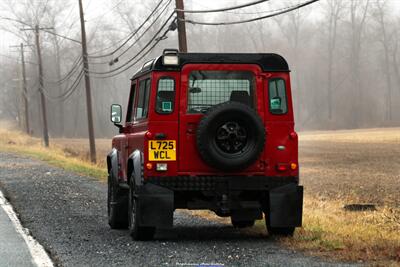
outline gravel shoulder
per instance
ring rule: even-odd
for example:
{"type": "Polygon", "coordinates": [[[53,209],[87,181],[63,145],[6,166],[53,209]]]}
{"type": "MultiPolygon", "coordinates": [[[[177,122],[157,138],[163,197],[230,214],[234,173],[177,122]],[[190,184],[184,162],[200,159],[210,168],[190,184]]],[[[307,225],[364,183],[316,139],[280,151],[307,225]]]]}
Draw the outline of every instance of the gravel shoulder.
{"type": "Polygon", "coordinates": [[[229,266],[349,266],[345,264],[327,263],[317,258],[305,256],[300,253],[283,248],[265,234],[253,233],[249,231],[235,229],[231,226],[217,221],[206,220],[178,210],[174,215],[174,229],[158,230],[155,241],[145,242],[133,241],[125,230],[111,230],[107,224],[106,209],[106,184],[89,177],[80,176],[29,158],[7,153],[0,153],[0,188],[10,201],[19,215],[22,223],[45,248],[57,265],[62,266],[183,266],[191,264],[211,263],[229,266]]]}

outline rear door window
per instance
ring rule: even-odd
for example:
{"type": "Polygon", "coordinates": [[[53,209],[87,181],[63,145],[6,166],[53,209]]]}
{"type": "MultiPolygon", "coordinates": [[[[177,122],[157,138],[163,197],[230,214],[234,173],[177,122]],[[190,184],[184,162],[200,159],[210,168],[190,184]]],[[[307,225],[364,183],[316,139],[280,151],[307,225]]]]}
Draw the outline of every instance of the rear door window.
{"type": "Polygon", "coordinates": [[[278,78],[277,79],[273,79],[269,80],[269,108],[271,113],[274,114],[286,114],[288,110],[287,109],[287,102],[285,80],[278,78]]]}
{"type": "Polygon", "coordinates": [[[213,106],[225,102],[234,101],[253,107],[254,91],[254,75],[252,72],[242,71],[216,71],[201,70],[197,71],[192,71],[189,76],[188,87],[188,98],[187,113],[204,113],[213,106]]]}
{"type": "Polygon", "coordinates": [[[169,114],[173,112],[174,105],[175,101],[175,81],[173,78],[169,77],[163,77],[159,79],[157,88],[156,105],[156,112],[160,114],[169,114]]]}

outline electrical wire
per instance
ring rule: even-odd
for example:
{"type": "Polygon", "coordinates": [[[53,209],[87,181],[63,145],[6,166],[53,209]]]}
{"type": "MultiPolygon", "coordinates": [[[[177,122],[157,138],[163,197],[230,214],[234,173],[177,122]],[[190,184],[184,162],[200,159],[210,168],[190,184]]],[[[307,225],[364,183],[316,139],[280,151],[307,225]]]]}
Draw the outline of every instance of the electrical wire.
{"type": "Polygon", "coordinates": [[[71,38],[57,33],[53,31],[51,31],[44,29],[40,29],[43,31],[59,37],[75,42],[81,44],[81,41],[76,40],[71,38]]]}
{"type": "Polygon", "coordinates": [[[226,25],[241,24],[261,20],[272,17],[287,13],[296,10],[314,3],[320,0],[312,0],[310,1],[304,2],[304,3],[288,7],[284,10],[263,16],[245,20],[234,21],[230,22],[204,22],[192,20],[184,19],[179,19],[178,17],[179,20],[184,22],[196,25],[219,26],[226,25]]]}
{"type": "MultiPolygon", "coordinates": [[[[258,15],[267,13],[276,12],[282,10],[284,10],[289,7],[281,7],[283,8],[279,8],[267,10],[255,11],[251,12],[235,11],[225,11],[225,13],[233,14],[238,15],[258,15]]],[[[196,4],[202,7],[208,8],[207,7],[207,6],[203,4],[196,2],[196,4]]]]}
{"type": "Polygon", "coordinates": [[[258,0],[260,1],[256,1],[240,5],[226,8],[215,9],[209,10],[188,10],[180,9],[176,9],[174,10],[178,12],[191,13],[205,13],[222,12],[232,10],[239,9],[255,5],[265,2],[270,1],[268,0],[258,0]]]}
{"type": "MultiPolygon", "coordinates": [[[[91,77],[102,79],[114,77],[124,72],[134,66],[139,62],[153,50],[157,45],[160,41],[164,40],[167,34],[170,30],[169,28],[159,37],[154,39],[156,40],[154,43],[143,55],[138,58],[128,66],[125,68],[121,70],[116,73],[104,76],[101,76],[91,75],[91,77]]],[[[145,50],[148,46],[148,45],[143,48],[137,55],[145,50]]]]}
{"type": "Polygon", "coordinates": [[[75,92],[79,85],[84,75],[84,70],[82,69],[80,73],[75,80],[71,86],[64,92],[60,95],[56,96],[51,96],[49,92],[43,87],[41,91],[42,91],[46,98],[52,101],[64,101],[67,99],[75,92]]]}
{"type": "Polygon", "coordinates": [[[64,75],[64,77],[56,81],[52,81],[48,79],[47,80],[45,76],[43,79],[46,83],[53,84],[57,84],[61,85],[62,84],[69,79],[72,75],[76,73],[76,72],[82,64],[82,56],[78,56],[73,63],[71,68],[68,73],[64,75]]]}
{"type": "MultiPolygon", "coordinates": [[[[168,23],[169,23],[170,19],[174,16],[175,12],[171,12],[170,16],[169,16],[163,24],[156,33],[140,51],[134,56],[126,62],[118,67],[112,70],[104,72],[89,71],[90,74],[104,75],[112,73],[121,69],[126,66],[139,56],[147,47],[149,47],[154,40],[160,40],[164,38],[166,34],[170,29],[168,28],[166,32],[161,36],[157,38],[157,37],[168,23]]],[[[128,69],[137,63],[137,60],[135,63],[130,65],[122,71],[124,71],[128,69]]]]}
{"type": "Polygon", "coordinates": [[[160,6],[165,0],[161,0],[156,6],[150,14],[145,20],[134,32],[129,35],[125,41],[115,49],[112,51],[108,53],[101,55],[93,55],[99,53],[100,51],[95,52],[88,55],[89,58],[100,58],[110,56],[112,55],[119,50],[134,37],[137,33],[150,19],[158,9],[160,6]]]}
{"type": "MultiPolygon", "coordinates": [[[[124,50],[118,55],[113,57],[113,59],[117,59],[124,55],[125,54],[136,44],[140,41],[143,37],[151,28],[158,20],[161,16],[167,9],[172,0],[169,0],[166,4],[161,10],[161,11],[157,16],[155,20],[139,35],[137,39],[124,50]]],[[[103,61],[101,62],[89,62],[89,64],[107,64],[107,65],[111,62],[109,61],[103,61]]]]}

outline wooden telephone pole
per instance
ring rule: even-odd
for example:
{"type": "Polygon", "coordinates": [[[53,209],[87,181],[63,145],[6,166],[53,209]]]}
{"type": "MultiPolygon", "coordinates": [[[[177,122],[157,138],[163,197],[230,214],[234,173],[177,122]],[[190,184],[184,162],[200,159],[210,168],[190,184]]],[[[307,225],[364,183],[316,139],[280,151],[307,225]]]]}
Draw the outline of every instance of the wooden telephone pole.
{"type": "Polygon", "coordinates": [[[43,70],[41,52],[39,36],[39,32],[41,28],[37,25],[35,27],[35,34],[37,53],[38,60],[39,80],[39,88],[41,103],[42,118],[43,128],[43,139],[45,147],[49,147],[49,139],[48,130],[47,117],[46,102],[45,97],[43,91],[44,84],[43,79],[43,70]]]}
{"type": "MultiPolygon", "coordinates": [[[[178,28],[178,33],[179,47],[179,51],[185,53],[187,53],[188,52],[187,45],[186,28],[185,21],[184,22],[185,17],[184,12],[180,11],[177,11],[177,15],[178,21],[177,20],[178,28]]],[[[176,9],[180,10],[184,10],[184,5],[183,0],[175,0],[176,2],[176,9]]]]}
{"type": "Polygon", "coordinates": [[[79,2],[80,19],[81,25],[81,37],[82,53],[84,72],[85,77],[86,99],[87,108],[88,126],[89,135],[90,151],[90,157],[92,163],[96,163],[96,153],[95,142],[93,122],[92,106],[91,91],[91,87],[89,73],[89,69],[87,49],[86,35],[85,26],[84,15],[83,11],[82,0],[78,0],[79,2]]]}

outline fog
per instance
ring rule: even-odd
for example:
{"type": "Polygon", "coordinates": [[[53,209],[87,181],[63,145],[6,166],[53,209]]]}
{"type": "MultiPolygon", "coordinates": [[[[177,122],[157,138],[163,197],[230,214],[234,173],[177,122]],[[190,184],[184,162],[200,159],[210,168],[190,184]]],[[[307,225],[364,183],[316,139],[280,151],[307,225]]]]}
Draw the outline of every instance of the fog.
{"type": "MultiPolygon", "coordinates": [[[[400,14],[396,1],[354,0],[322,0],[314,4],[283,15],[254,22],[227,26],[207,26],[186,24],[189,52],[225,52],[278,53],[285,57],[289,63],[297,130],[324,130],[400,126],[400,14]]],[[[51,82],[62,79],[71,69],[81,53],[80,44],[42,31],[40,35],[42,52],[49,131],[50,137],[87,137],[86,101],[83,79],[70,96],[60,101],[59,96],[67,92],[80,72],[76,71],[61,84],[51,82]]],[[[134,32],[160,1],[137,1],[119,0],[101,1],[101,6],[93,7],[98,1],[84,0],[84,7],[93,11],[87,13],[88,54],[94,56],[109,53],[119,46],[130,33],[134,32]]],[[[125,110],[131,77],[147,59],[160,55],[164,48],[178,48],[177,31],[168,31],[166,39],[161,40],[150,53],[132,67],[113,77],[104,78],[105,74],[91,74],[94,121],[96,137],[110,137],[118,131],[109,121],[109,110],[112,103],[121,103],[125,110]]],[[[40,1],[28,0],[22,1],[0,0],[1,16],[16,19],[33,26],[38,24],[42,27],[55,27],[52,31],[75,40],[81,40],[78,7],[78,1],[40,1]]],[[[21,66],[18,53],[2,51],[0,73],[0,119],[23,123],[21,78],[21,66]]],[[[153,17],[126,45],[113,56],[89,59],[91,72],[108,72],[119,67],[132,58],[144,47],[163,24],[173,10],[175,1],[171,1],[162,15],[153,17]],[[110,66],[109,62],[132,44],[136,43],[110,66]],[[146,33],[145,29],[154,22],[146,33]]],[[[28,88],[30,123],[34,135],[40,136],[42,127],[38,83],[37,57],[35,47],[26,47],[25,53],[28,88]]],[[[186,18],[201,21],[230,21],[262,16],[271,12],[303,1],[282,1],[272,0],[260,5],[227,12],[207,14],[186,14],[186,18]]],[[[3,19],[0,30],[9,37],[10,44],[26,43],[35,44],[33,31],[20,31],[24,24],[3,19]]],[[[234,1],[221,1],[214,5],[212,1],[185,0],[185,9],[207,9],[251,2],[246,0],[234,1]]]]}

